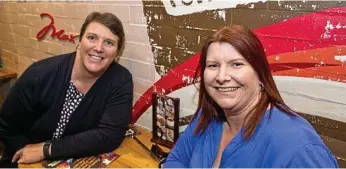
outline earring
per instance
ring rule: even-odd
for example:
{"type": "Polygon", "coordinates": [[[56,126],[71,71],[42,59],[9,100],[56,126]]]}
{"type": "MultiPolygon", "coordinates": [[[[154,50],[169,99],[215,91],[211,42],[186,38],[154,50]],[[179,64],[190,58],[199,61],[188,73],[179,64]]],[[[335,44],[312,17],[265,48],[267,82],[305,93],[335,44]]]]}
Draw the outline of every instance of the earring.
{"type": "Polygon", "coordinates": [[[264,84],[261,82],[259,82],[259,86],[260,86],[262,92],[264,89],[264,84]]]}

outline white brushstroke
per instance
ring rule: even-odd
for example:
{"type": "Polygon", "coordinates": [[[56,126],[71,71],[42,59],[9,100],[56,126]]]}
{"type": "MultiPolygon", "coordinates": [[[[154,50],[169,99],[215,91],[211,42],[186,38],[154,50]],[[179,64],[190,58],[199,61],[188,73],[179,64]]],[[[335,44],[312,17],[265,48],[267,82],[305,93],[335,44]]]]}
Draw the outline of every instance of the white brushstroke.
{"type": "Polygon", "coordinates": [[[200,3],[197,2],[197,0],[162,0],[165,8],[168,14],[175,16],[184,15],[193,13],[200,12],[207,10],[223,9],[236,7],[237,5],[244,4],[261,2],[265,2],[267,0],[228,0],[230,1],[224,0],[204,0],[200,3]],[[183,2],[188,3],[193,2],[189,5],[184,5],[183,2]],[[172,3],[173,4],[175,5],[173,7],[172,3]]]}
{"type": "Polygon", "coordinates": [[[189,76],[183,75],[182,80],[183,81],[187,82],[188,84],[192,84],[192,83],[194,80],[194,78],[189,76]]]}
{"type": "MultiPolygon", "coordinates": [[[[323,117],[339,121],[346,122],[346,115],[345,111],[346,105],[346,100],[344,99],[346,96],[346,87],[345,83],[308,78],[295,77],[275,76],[274,79],[279,91],[283,98],[286,103],[293,109],[307,114],[320,116],[323,117]]],[[[173,92],[168,95],[172,97],[177,97],[181,99],[180,103],[182,109],[192,110],[196,110],[197,106],[198,91],[194,85],[191,85],[180,89],[173,92]]]]}
{"type": "Polygon", "coordinates": [[[226,21],[226,14],[225,10],[219,10],[221,11],[217,11],[218,17],[224,19],[222,20],[226,21]]]}
{"type": "Polygon", "coordinates": [[[275,62],[276,60],[277,62],[280,60],[280,56],[276,56],[275,58],[275,62]]]}
{"type": "Polygon", "coordinates": [[[164,65],[156,65],[159,66],[159,72],[158,72],[160,75],[161,76],[165,75],[167,71],[164,65]]]}
{"type": "Polygon", "coordinates": [[[295,10],[297,8],[292,5],[285,5],[285,8],[292,10],[295,10]]]}
{"type": "Polygon", "coordinates": [[[162,51],[163,47],[161,46],[153,46],[154,48],[161,49],[162,51]]]}
{"type": "Polygon", "coordinates": [[[183,26],[179,26],[179,28],[185,28],[190,29],[199,30],[206,31],[204,30],[210,31],[208,30],[216,31],[213,29],[201,28],[197,27],[185,26],[181,27],[183,26]]]}
{"type": "Polygon", "coordinates": [[[318,5],[312,5],[312,9],[315,10],[317,6],[318,5]]]}
{"type": "Polygon", "coordinates": [[[346,62],[346,55],[341,55],[337,56],[334,56],[334,59],[341,62],[346,62]]]}
{"type": "Polygon", "coordinates": [[[346,29],[346,24],[344,25],[342,25],[339,21],[337,24],[333,25],[330,20],[328,20],[324,29],[325,29],[325,31],[321,36],[321,38],[326,39],[328,39],[332,37],[332,35],[331,30],[338,29],[346,29]]]}
{"type": "Polygon", "coordinates": [[[327,30],[333,30],[334,28],[333,24],[331,24],[330,20],[328,20],[326,25],[325,28],[327,30]]]}
{"type": "Polygon", "coordinates": [[[155,13],[154,17],[157,21],[159,18],[160,17],[156,14],[155,13]]]}
{"type": "Polygon", "coordinates": [[[346,122],[346,115],[345,111],[346,107],[346,84],[338,82],[318,79],[309,78],[295,77],[275,76],[274,79],[283,98],[285,102],[295,110],[300,111],[304,113],[312,115],[316,115],[327,118],[339,121],[346,122]]]}

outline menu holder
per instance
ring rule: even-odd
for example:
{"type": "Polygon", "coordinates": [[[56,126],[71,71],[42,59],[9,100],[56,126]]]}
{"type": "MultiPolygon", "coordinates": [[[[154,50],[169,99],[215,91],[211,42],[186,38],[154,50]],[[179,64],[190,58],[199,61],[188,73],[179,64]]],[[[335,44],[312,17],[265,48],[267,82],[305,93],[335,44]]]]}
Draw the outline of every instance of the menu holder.
{"type": "Polygon", "coordinates": [[[172,148],[177,140],[179,136],[179,112],[180,100],[179,98],[175,98],[160,94],[158,94],[154,92],[152,96],[153,104],[153,114],[152,119],[153,123],[152,129],[153,127],[152,137],[151,141],[160,145],[164,146],[168,148],[172,148]]]}

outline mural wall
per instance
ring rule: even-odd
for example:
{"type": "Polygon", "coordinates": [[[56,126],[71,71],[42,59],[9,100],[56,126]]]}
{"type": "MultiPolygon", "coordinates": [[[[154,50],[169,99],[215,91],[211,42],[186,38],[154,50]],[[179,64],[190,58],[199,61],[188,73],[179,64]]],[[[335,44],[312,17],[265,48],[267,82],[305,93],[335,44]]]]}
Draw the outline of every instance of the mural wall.
{"type": "Polygon", "coordinates": [[[191,115],[195,111],[197,95],[193,77],[198,63],[201,47],[208,36],[221,27],[233,24],[241,24],[253,30],[263,43],[275,80],[284,99],[293,109],[303,112],[303,116],[310,121],[333,150],[338,157],[340,163],[345,162],[346,153],[339,148],[346,148],[346,64],[346,2],[316,1],[272,1],[264,2],[248,1],[244,4],[230,1],[218,1],[172,0],[170,1],[143,1],[144,11],[148,25],[148,33],[152,51],[154,55],[154,63],[157,76],[156,82],[138,99],[134,106],[133,118],[135,122],[146,110],[150,112],[151,94],[154,91],[183,99],[181,107],[183,116],[191,115]]]}

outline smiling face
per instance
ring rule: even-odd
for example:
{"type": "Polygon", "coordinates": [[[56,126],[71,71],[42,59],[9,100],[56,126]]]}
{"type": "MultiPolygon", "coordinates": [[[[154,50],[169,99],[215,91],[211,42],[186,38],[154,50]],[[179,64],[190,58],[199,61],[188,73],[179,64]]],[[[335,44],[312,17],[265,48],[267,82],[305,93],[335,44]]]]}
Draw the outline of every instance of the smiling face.
{"type": "Polygon", "coordinates": [[[241,113],[245,110],[251,106],[255,104],[260,93],[260,89],[258,77],[256,73],[252,67],[244,58],[233,46],[228,43],[222,42],[213,42],[208,48],[206,59],[206,66],[204,72],[204,84],[207,92],[214,101],[225,111],[226,115],[236,115],[241,113]]]}
{"type": "Polygon", "coordinates": [[[87,27],[83,36],[80,42],[79,49],[77,55],[79,58],[83,68],[89,73],[95,75],[99,75],[103,73],[115,59],[117,55],[118,49],[118,45],[119,37],[113,34],[107,27],[100,23],[96,22],[91,22],[87,27]]]}

